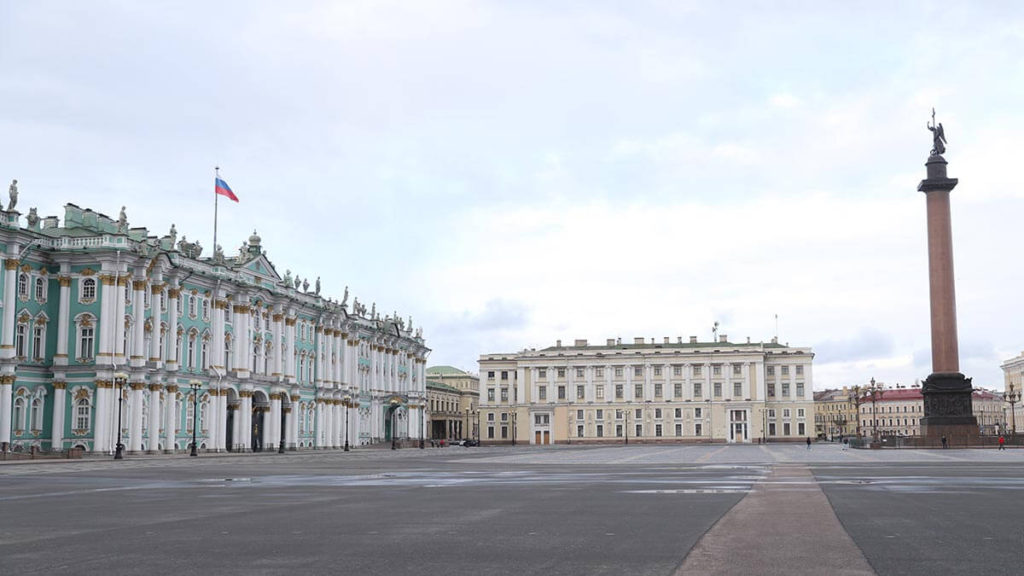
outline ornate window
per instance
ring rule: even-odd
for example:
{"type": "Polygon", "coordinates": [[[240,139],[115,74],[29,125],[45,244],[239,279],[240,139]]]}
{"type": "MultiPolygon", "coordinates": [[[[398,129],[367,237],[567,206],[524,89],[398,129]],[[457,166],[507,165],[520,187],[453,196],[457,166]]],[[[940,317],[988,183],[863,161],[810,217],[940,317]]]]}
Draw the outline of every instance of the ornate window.
{"type": "Polygon", "coordinates": [[[45,330],[46,326],[44,318],[39,318],[33,327],[32,348],[32,358],[36,361],[42,361],[45,357],[45,330]]]}
{"type": "Polygon", "coordinates": [[[188,314],[190,318],[195,319],[197,316],[197,301],[198,297],[193,294],[188,299],[188,314]]]}
{"type": "Polygon", "coordinates": [[[176,312],[179,317],[183,317],[184,304],[184,300],[187,299],[187,294],[182,293],[181,292],[176,300],[176,312]]]}
{"type": "Polygon", "coordinates": [[[37,277],[35,280],[35,300],[40,303],[45,303],[47,298],[47,283],[45,278],[41,277],[37,277]]]}
{"type": "Polygon", "coordinates": [[[79,299],[80,303],[86,304],[94,302],[96,299],[96,278],[86,278],[80,281],[80,292],[79,299]]]}
{"type": "Polygon", "coordinates": [[[23,300],[27,300],[29,295],[29,279],[28,274],[24,273],[20,273],[18,276],[17,285],[17,294],[19,298],[23,300]]]}
{"type": "Polygon", "coordinates": [[[232,344],[231,333],[225,334],[224,351],[224,366],[226,370],[231,370],[233,366],[231,359],[232,344]]]}
{"type": "Polygon", "coordinates": [[[87,313],[83,313],[75,317],[77,335],[76,342],[76,352],[75,357],[81,362],[89,362],[93,360],[95,356],[95,317],[87,313]]]}
{"type": "Polygon", "coordinates": [[[15,356],[24,359],[27,355],[28,322],[26,318],[20,318],[16,327],[15,338],[15,356]]]}
{"type": "Polygon", "coordinates": [[[202,317],[204,321],[209,321],[210,317],[210,300],[207,298],[203,298],[202,303],[202,317]]]}
{"type": "Polygon", "coordinates": [[[75,403],[75,430],[86,431],[90,428],[91,416],[91,405],[88,397],[79,397],[75,403]]]}
{"type": "Polygon", "coordinates": [[[203,335],[201,346],[200,355],[200,367],[204,369],[209,369],[209,334],[207,333],[203,335]]]}
{"type": "Polygon", "coordinates": [[[198,333],[194,330],[193,330],[189,332],[188,341],[188,348],[185,357],[185,364],[187,368],[195,368],[197,365],[196,359],[198,333]]]}
{"type": "Polygon", "coordinates": [[[26,401],[24,397],[19,396],[14,399],[12,421],[15,433],[20,433],[24,428],[25,423],[24,421],[26,412],[25,409],[25,403],[26,401]]]}
{"type": "Polygon", "coordinates": [[[29,424],[28,429],[32,431],[38,431],[42,429],[43,423],[43,398],[37,396],[37,397],[32,400],[30,413],[29,416],[29,424]]]}

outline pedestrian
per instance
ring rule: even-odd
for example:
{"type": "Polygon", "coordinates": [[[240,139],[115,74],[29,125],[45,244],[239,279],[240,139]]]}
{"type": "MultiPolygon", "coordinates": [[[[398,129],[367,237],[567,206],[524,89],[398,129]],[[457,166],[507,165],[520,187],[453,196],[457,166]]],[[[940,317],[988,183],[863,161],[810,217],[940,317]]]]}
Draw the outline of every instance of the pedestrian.
{"type": "Polygon", "coordinates": [[[807,450],[810,450],[811,446],[811,439],[812,438],[808,437],[806,439],[806,444],[807,450]]]}
{"type": "Polygon", "coordinates": [[[947,439],[945,435],[944,434],[941,438],[941,440],[942,448],[945,449],[948,447],[947,444],[947,439]]]}
{"type": "Polygon", "coordinates": [[[1001,450],[1005,450],[1005,438],[1001,434],[998,440],[998,449],[1001,450]]]}

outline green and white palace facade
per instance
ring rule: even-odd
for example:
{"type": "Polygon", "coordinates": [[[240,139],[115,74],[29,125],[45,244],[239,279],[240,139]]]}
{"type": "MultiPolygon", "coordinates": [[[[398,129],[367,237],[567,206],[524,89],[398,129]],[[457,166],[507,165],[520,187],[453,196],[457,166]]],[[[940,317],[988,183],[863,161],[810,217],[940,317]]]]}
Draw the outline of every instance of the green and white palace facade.
{"type": "Polygon", "coordinates": [[[279,275],[263,250],[255,231],[236,253],[226,257],[220,249],[205,258],[199,245],[178,239],[174,227],[164,236],[151,235],[145,228],[129,228],[123,209],[118,220],[68,203],[62,224],[57,217],[37,218],[34,208],[26,218],[12,209],[0,210],[0,255],[4,264],[0,293],[0,451],[55,451],[76,448],[95,453],[111,453],[120,437],[128,454],[187,450],[195,433],[200,451],[238,451],[330,449],[401,439],[417,440],[423,436],[426,399],[424,368],[429,351],[420,331],[396,314],[383,316],[356,300],[330,299],[297,278],[279,275]]]}

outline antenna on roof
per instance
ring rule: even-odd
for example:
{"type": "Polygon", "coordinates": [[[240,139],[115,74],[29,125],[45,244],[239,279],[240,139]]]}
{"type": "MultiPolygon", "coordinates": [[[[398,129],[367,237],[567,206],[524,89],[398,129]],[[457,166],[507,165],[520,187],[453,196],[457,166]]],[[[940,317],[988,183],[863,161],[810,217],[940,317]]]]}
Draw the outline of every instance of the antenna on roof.
{"type": "Polygon", "coordinates": [[[775,337],[776,341],[777,341],[779,333],[778,324],[778,315],[777,312],[774,316],[775,322],[775,337]]]}
{"type": "Polygon", "coordinates": [[[713,330],[712,328],[713,335],[712,342],[717,342],[718,338],[717,339],[717,334],[719,326],[719,322],[715,321],[713,325],[713,330]]]}

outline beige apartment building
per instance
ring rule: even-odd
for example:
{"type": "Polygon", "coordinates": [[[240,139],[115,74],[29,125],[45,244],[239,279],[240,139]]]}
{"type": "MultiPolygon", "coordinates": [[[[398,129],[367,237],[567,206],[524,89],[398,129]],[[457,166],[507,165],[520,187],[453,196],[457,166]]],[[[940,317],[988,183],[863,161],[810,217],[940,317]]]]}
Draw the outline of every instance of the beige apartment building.
{"type": "Polygon", "coordinates": [[[428,404],[428,437],[433,440],[479,439],[479,378],[475,375],[451,366],[442,366],[426,367],[426,385],[428,404]]]}
{"type": "Polygon", "coordinates": [[[715,341],[700,343],[696,337],[677,341],[634,338],[631,344],[615,338],[596,346],[583,339],[564,346],[560,340],[553,347],[501,354],[485,354],[480,357],[480,438],[482,443],[549,444],[553,443],[706,442],[751,443],[765,441],[802,441],[813,434],[812,349],[776,343],[733,343],[723,334],[715,341]]]}
{"type": "Polygon", "coordinates": [[[853,391],[846,386],[841,389],[833,389],[821,391],[814,393],[815,409],[815,430],[818,437],[831,440],[856,435],[858,419],[857,408],[857,400],[853,391]]]}

